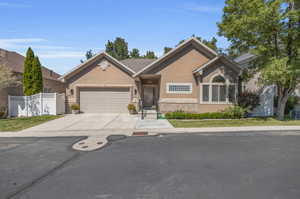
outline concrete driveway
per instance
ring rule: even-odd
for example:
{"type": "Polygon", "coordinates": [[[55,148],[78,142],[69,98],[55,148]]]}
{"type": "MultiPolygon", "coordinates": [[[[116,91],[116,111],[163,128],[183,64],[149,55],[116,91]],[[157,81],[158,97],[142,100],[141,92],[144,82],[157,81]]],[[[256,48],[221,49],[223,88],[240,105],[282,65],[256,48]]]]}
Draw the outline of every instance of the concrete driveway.
{"type": "Polygon", "coordinates": [[[138,117],[134,115],[124,114],[80,114],[76,115],[66,115],[65,117],[58,119],[27,129],[21,132],[31,132],[38,131],[36,132],[47,131],[93,131],[97,130],[126,129],[134,129],[138,120],[138,117]]]}

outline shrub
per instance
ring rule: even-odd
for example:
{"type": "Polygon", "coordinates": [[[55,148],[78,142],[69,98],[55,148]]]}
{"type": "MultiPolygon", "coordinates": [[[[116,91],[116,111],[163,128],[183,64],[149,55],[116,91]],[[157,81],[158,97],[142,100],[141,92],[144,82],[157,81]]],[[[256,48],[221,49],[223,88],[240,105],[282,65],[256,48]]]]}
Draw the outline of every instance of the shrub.
{"type": "Polygon", "coordinates": [[[295,105],[299,104],[298,103],[298,97],[294,96],[290,96],[287,101],[285,109],[285,114],[289,114],[291,110],[292,111],[294,109],[295,105]]]}
{"type": "Polygon", "coordinates": [[[136,108],[134,104],[128,104],[127,109],[128,107],[128,111],[132,113],[136,113],[136,111],[137,113],[136,108]]]}
{"type": "Polygon", "coordinates": [[[80,108],[79,104],[72,104],[71,106],[71,110],[80,110],[80,108]]]}
{"type": "Polygon", "coordinates": [[[247,111],[247,109],[245,108],[243,108],[239,106],[231,106],[233,107],[229,107],[224,110],[224,113],[229,114],[227,115],[231,118],[243,118],[245,115],[247,111]]]}
{"type": "Polygon", "coordinates": [[[239,106],[248,110],[251,111],[260,104],[260,98],[258,93],[257,92],[253,92],[251,91],[247,90],[243,92],[242,92],[239,94],[237,102],[238,106],[239,106]]]}
{"type": "Polygon", "coordinates": [[[181,111],[170,112],[165,114],[165,118],[170,119],[238,119],[243,118],[246,112],[246,110],[245,109],[238,106],[234,106],[228,108],[223,111],[219,112],[215,112],[199,113],[200,114],[194,113],[189,113],[181,111]]]}
{"type": "Polygon", "coordinates": [[[1,119],[5,118],[7,113],[7,109],[4,107],[0,107],[0,119],[1,119]]]}

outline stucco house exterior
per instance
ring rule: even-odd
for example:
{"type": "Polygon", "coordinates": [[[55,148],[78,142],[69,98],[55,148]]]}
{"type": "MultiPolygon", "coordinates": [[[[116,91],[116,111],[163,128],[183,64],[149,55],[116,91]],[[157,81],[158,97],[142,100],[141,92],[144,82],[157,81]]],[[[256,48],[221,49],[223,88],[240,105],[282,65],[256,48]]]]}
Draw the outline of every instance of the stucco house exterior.
{"type": "Polygon", "coordinates": [[[127,107],[128,104],[134,104],[138,110],[143,109],[151,109],[158,110],[162,113],[179,110],[201,113],[206,112],[212,112],[222,110],[231,105],[235,102],[238,88],[238,79],[241,69],[238,64],[224,56],[217,53],[193,37],[192,37],[158,59],[128,59],[119,61],[104,52],[99,53],[62,76],[60,79],[66,84],[66,97],[68,106],[74,103],[80,104],[81,111],[85,113],[95,113],[128,112],[127,107]]]}
{"type": "MultiPolygon", "coordinates": [[[[25,57],[15,52],[9,51],[2,49],[0,49],[0,65],[4,65],[9,68],[20,81],[21,83],[24,67],[24,61],[25,57]]],[[[65,87],[64,83],[57,79],[61,76],[60,75],[49,69],[45,67],[42,67],[43,78],[44,92],[46,93],[55,92],[60,93],[64,93],[65,91],[65,87]]],[[[23,94],[23,90],[22,85],[18,85],[20,86],[13,86],[0,90],[0,108],[5,107],[7,107],[8,99],[8,95],[15,96],[22,96],[23,94]]]]}

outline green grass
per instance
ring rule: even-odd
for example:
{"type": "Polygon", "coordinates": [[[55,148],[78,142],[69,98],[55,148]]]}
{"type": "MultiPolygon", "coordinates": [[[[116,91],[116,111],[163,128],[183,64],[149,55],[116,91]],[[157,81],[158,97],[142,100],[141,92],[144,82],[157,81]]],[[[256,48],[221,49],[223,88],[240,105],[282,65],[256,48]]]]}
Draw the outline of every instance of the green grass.
{"type": "Polygon", "coordinates": [[[290,120],[280,121],[273,118],[248,118],[250,119],[230,120],[169,120],[170,123],[176,128],[191,128],[212,127],[232,127],[251,126],[296,126],[300,125],[300,120],[290,120]]]}
{"type": "Polygon", "coordinates": [[[44,116],[26,117],[18,118],[4,119],[0,119],[0,131],[17,131],[32,127],[57,118],[64,117],[62,116],[56,116],[50,115],[46,115],[44,116]]]}

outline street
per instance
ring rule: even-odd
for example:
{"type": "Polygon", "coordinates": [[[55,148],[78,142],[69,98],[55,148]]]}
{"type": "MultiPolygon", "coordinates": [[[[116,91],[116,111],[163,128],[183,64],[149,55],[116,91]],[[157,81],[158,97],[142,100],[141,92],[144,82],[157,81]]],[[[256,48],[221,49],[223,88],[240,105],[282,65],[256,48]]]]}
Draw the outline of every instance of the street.
{"type": "Polygon", "coordinates": [[[0,188],[1,198],[46,199],[60,198],[65,199],[77,199],[81,198],[88,199],[138,199],[142,198],[161,199],[197,199],[201,198],[208,199],[236,199],[264,199],[268,198],[277,199],[300,199],[300,136],[287,136],[258,134],[254,135],[233,133],[234,134],[211,134],[207,135],[195,134],[164,135],[158,136],[132,137],[112,136],[108,145],[101,149],[91,152],[78,152],[71,149],[72,144],[81,138],[0,138],[0,188]]]}

